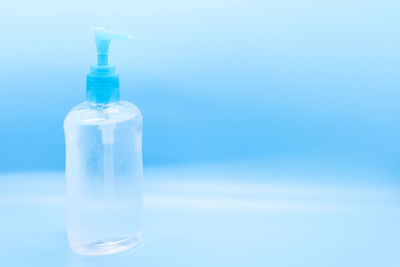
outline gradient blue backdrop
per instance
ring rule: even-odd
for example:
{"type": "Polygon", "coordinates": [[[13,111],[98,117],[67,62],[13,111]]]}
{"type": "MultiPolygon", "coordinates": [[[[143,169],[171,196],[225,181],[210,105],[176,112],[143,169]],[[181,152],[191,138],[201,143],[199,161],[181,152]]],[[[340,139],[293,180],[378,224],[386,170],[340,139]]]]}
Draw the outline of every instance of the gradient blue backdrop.
{"type": "Polygon", "coordinates": [[[18,1],[3,1],[0,10],[1,35],[0,96],[2,102],[0,106],[0,171],[62,170],[64,166],[64,141],[62,123],[67,112],[84,99],[86,73],[95,61],[95,49],[90,27],[101,26],[134,34],[137,38],[131,43],[114,42],[111,47],[111,62],[116,65],[121,75],[121,97],[138,105],[144,116],[144,160],[146,165],[167,164],[178,164],[264,158],[313,165],[326,164],[339,167],[356,166],[399,172],[398,164],[400,143],[399,107],[400,91],[400,33],[400,2],[393,0],[370,1],[352,0],[327,1],[323,0],[245,1],[208,0],[198,1],[18,1]]]}

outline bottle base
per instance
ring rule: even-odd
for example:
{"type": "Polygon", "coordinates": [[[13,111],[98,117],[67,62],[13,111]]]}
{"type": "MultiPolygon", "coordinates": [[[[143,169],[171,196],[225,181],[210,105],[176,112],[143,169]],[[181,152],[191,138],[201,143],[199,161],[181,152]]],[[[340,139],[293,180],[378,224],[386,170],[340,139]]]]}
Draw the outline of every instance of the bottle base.
{"type": "Polygon", "coordinates": [[[79,254],[90,256],[98,256],[115,254],[123,252],[128,250],[138,245],[142,238],[142,231],[139,232],[133,236],[128,237],[116,238],[98,241],[86,244],[82,246],[78,247],[72,247],[73,251],[79,254]]]}

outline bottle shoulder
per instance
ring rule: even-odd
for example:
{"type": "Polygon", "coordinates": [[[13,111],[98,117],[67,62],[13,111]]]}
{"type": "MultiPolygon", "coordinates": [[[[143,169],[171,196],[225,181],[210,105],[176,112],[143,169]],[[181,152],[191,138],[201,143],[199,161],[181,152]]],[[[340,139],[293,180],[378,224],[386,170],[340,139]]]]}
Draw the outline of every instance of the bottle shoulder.
{"type": "Polygon", "coordinates": [[[103,105],[94,105],[88,102],[84,102],[74,107],[67,115],[64,121],[64,127],[74,124],[97,125],[113,123],[118,123],[124,121],[133,119],[137,119],[142,120],[142,116],[141,112],[137,106],[127,101],[117,101],[119,102],[103,105]]]}

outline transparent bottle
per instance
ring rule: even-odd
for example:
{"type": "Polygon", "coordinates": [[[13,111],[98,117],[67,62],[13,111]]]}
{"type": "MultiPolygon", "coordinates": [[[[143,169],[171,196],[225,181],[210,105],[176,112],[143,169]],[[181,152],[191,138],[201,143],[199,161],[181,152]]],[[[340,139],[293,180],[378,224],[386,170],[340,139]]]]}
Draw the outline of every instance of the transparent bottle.
{"type": "Polygon", "coordinates": [[[109,40],[116,36],[122,40],[122,35],[100,29],[95,30],[98,53],[98,65],[93,67],[87,78],[87,101],[72,109],[65,118],[64,126],[66,145],[66,181],[67,203],[67,230],[70,247],[77,253],[88,255],[104,255],[118,253],[132,248],[140,241],[142,234],[142,181],[143,177],[142,156],[142,114],[135,105],[128,102],[119,100],[119,78],[114,67],[108,65],[107,53],[102,52],[99,48],[103,48],[106,41],[108,53],[109,40]]]}

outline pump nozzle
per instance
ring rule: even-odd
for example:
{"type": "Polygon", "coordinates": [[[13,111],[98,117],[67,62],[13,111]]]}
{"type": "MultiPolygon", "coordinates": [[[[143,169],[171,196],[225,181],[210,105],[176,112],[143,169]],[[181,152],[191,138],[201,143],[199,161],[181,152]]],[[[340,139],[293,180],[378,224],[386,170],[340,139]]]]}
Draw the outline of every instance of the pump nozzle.
{"type": "Polygon", "coordinates": [[[97,27],[92,29],[95,36],[95,40],[97,49],[97,65],[91,66],[91,70],[87,77],[87,92],[86,97],[89,102],[96,103],[107,103],[114,102],[119,100],[119,78],[114,66],[109,66],[108,61],[108,53],[110,41],[111,39],[129,41],[135,37],[126,34],[104,29],[104,28],[97,27]]]}
{"type": "Polygon", "coordinates": [[[96,46],[97,46],[98,62],[98,66],[107,66],[108,64],[108,53],[110,40],[112,39],[116,40],[131,41],[134,37],[126,34],[115,32],[111,30],[107,30],[103,28],[99,27],[96,27],[92,29],[92,30],[95,36],[96,46]]]}

